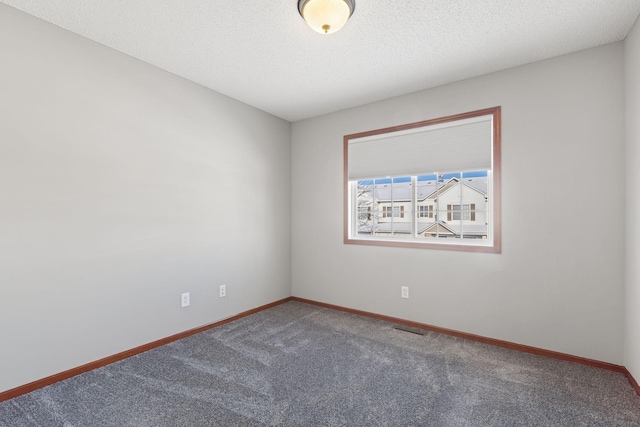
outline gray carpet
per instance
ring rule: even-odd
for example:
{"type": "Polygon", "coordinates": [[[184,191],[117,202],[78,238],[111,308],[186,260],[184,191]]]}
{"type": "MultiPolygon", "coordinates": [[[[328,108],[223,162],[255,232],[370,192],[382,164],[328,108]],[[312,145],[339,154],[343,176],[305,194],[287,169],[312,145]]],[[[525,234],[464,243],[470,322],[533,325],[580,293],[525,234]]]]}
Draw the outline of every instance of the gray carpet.
{"type": "Polygon", "coordinates": [[[0,404],[0,426],[328,426],[640,426],[640,399],[622,374],[516,352],[430,332],[422,336],[396,330],[388,323],[296,302],[290,302],[0,404]]]}

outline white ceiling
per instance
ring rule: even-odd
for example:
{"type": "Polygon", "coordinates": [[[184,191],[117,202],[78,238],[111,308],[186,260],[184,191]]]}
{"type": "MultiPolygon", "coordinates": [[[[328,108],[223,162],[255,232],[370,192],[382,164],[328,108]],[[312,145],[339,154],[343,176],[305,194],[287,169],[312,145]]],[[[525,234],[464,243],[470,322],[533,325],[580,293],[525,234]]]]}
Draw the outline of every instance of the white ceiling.
{"type": "Polygon", "coordinates": [[[309,29],[297,12],[297,0],[0,0],[4,3],[200,84],[290,121],[295,121],[407,93],[624,39],[640,13],[640,0],[357,0],[355,13],[342,31],[329,35],[318,34],[309,29]]]}

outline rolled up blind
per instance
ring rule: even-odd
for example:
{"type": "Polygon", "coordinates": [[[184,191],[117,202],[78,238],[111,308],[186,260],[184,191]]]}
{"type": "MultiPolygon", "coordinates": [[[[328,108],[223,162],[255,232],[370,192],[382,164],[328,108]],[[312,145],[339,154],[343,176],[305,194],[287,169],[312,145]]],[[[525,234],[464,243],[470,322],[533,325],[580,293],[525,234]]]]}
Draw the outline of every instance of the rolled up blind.
{"type": "Polygon", "coordinates": [[[392,176],[407,176],[429,174],[436,172],[442,173],[481,170],[490,170],[492,165],[492,114],[398,131],[351,139],[348,140],[348,180],[358,180],[392,176]]]}

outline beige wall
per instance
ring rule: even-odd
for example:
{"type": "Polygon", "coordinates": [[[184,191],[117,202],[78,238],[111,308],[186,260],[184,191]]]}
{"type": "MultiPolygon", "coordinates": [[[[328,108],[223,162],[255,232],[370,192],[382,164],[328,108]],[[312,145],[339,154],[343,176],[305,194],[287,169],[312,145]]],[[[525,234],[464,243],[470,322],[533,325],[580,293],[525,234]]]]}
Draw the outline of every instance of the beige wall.
{"type": "Polygon", "coordinates": [[[0,392],[169,335],[218,320],[290,295],[290,124],[272,116],[0,4],[0,237],[0,392]],[[191,292],[191,307],[180,309],[180,293],[191,292]],[[218,285],[227,284],[227,297],[221,300],[217,295],[218,285]]]}
{"type": "Polygon", "coordinates": [[[640,212],[640,22],[639,20],[625,41],[626,127],[626,234],[626,290],[625,299],[626,305],[625,364],[636,380],[640,382],[640,244],[640,226],[639,222],[640,212]]]}
{"type": "Polygon", "coordinates": [[[295,123],[292,128],[293,266],[292,277],[293,295],[329,303],[369,311],[618,364],[623,363],[624,295],[624,126],[623,43],[617,43],[295,123]],[[342,139],[345,135],[502,105],[502,146],[503,254],[495,254],[364,246],[343,244],[342,139]],[[597,210],[596,195],[603,195],[607,206],[618,206],[606,227],[596,227],[601,218],[597,210]],[[400,299],[401,285],[409,286],[411,299],[400,299]]]}

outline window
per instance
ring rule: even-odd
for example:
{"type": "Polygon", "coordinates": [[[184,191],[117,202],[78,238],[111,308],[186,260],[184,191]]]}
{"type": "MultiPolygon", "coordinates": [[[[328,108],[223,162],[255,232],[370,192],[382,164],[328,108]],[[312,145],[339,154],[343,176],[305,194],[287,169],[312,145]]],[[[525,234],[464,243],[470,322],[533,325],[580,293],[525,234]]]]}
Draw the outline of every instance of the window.
{"type": "Polygon", "coordinates": [[[448,220],[458,221],[463,220],[468,221],[470,220],[475,221],[475,204],[468,204],[460,205],[458,204],[448,205],[448,220]]]}
{"type": "Polygon", "coordinates": [[[417,208],[419,208],[418,215],[421,218],[433,218],[433,206],[426,206],[422,205],[417,208]]]}
{"type": "Polygon", "coordinates": [[[500,207],[500,107],[496,107],[427,121],[344,136],[345,172],[345,243],[463,250],[489,252],[501,252],[500,207]]]}
{"type": "Polygon", "coordinates": [[[358,212],[359,220],[362,221],[370,221],[372,218],[372,211],[371,206],[359,206],[358,212]]]}
{"type": "Polygon", "coordinates": [[[383,218],[391,218],[393,217],[398,218],[404,218],[404,206],[383,206],[383,218]]]}

